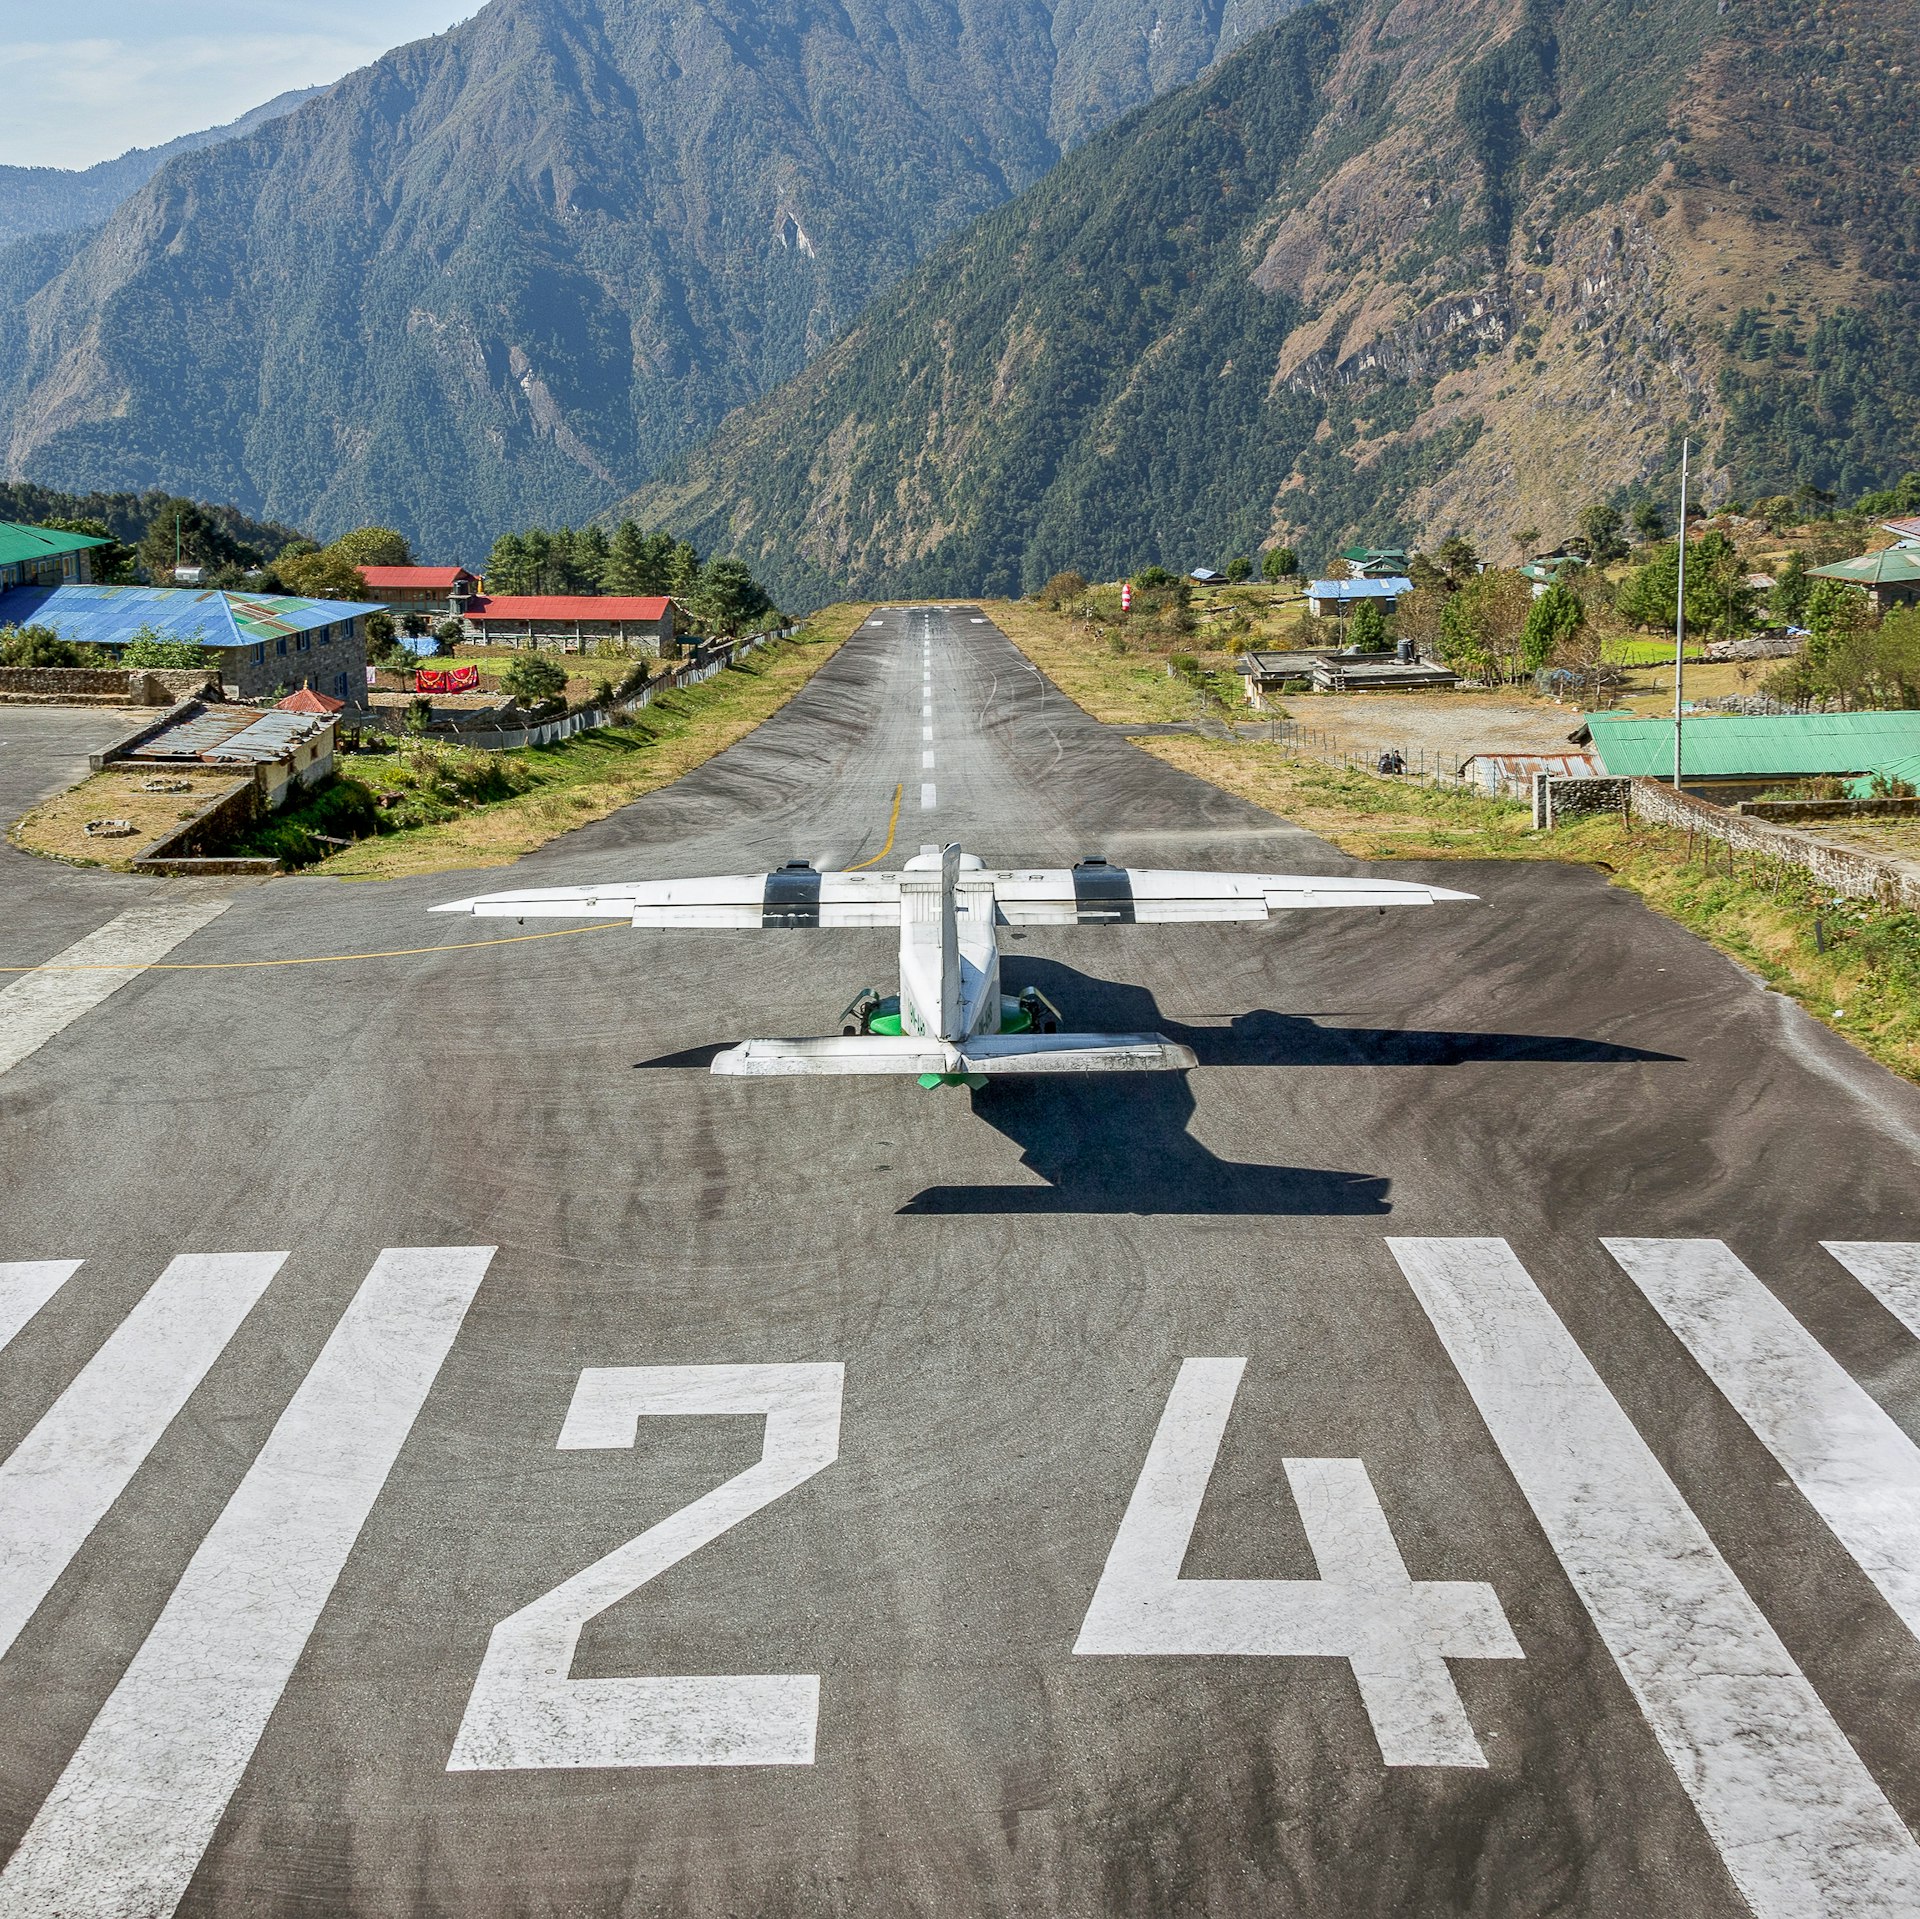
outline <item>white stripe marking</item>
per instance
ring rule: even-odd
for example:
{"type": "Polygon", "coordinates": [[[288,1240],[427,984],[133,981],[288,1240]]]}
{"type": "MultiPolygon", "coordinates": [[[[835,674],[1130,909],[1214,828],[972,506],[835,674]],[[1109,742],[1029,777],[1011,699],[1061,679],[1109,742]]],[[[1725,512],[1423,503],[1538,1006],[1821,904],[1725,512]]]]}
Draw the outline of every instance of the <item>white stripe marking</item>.
{"type": "Polygon", "coordinates": [[[921,788],[921,798],[920,802],[922,810],[932,810],[936,804],[936,786],[932,783],[922,783],[921,788]]]}
{"type": "Polygon", "coordinates": [[[921,757],[922,770],[934,769],[935,764],[935,756],[933,750],[924,750],[921,757]]]}
{"type": "Polygon", "coordinates": [[[1505,1240],[1388,1239],[1389,1245],[1444,1344],[1579,1596],[1756,1919],[1891,1919],[1920,1910],[1920,1850],[1788,1652],[1505,1240]]]}
{"type": "Polygon", "coordinates": [[[70,1024],[223,913],[232,901],[225,897],[133,907],[57,954],[39,970],[18,977],[0,991],[0,1075],[14,1068],[70,1024]],[[55,971],[65,967],[104,967],[103,971],[55,971]]]}
{"type": "Polygon", "coordinates": [[[389,1250],[382,1252],[0,1876],[0,1919],[154,1919],[173,1912],[184,1894],[450,1347],[492,1256],[492,1247],[389,1250]]]}
{"type": "Polygon", "coordinates": [[[1910,1331],[1920,1338],[1920,1245],[1894,1242],[1821,1242],[1827,1251],[1878,1298],[1910,1331]]]}
{"type": "Polygon", "coordinates": [[[923,741],[931,741],[933,737],[933,729],[931,725],[923,726],[923,741]]]}
{"type": "Polygon", "coordinates": [[[978,624],[984,624],[988,622],[982,617],[975,616],[971,618],[971,623],[978,624]]]}
{"type": "Polygon", "coordinates": [[[1363,1463],[1355,1459],[1287,1459],[1284,1464],[1320,1576],[1310,1580],[1182,1579],[1180,1573],[1229,1418],[1245,1360],[1185,1358],[1073,1649],[1076,1654],[1329,1657],[1348,1660],[1386,1765],[1486,1766],[1483,1753],[1445,1663],[1447,1657],[1523,1657],[1491,1587],[1479,1582],[1415,1582],[1410,1578],[1363,1463]]]}
{"type": "Polygon", "coordinates": [[[1790,1477],[1914,1635],[1920,1638],[1920,1450],[1749,1269],[1721,1241],[1618,1238],[1602,1242],[1790,1477]]]}
{"type": "Polygon", "coordinates": [[[0,1349],[4,1348],[79,1267],[83,1261],[48,1260],[0,1263],[0,1349]]]}
{"type": "Polygon", "coordinates": [[[0,1534],[8,1543],[0,1562],[0,1654],[4,1654],[208,1371],[288,1255],[275,1253],[177,1256],[0,1468],[0,1534]]]}
{"type": "Polygon", "coordinates": [[[932,707],[930,703],[923,703],[922,710],[923,721],[931,719],[932,713],[932,707]]]}

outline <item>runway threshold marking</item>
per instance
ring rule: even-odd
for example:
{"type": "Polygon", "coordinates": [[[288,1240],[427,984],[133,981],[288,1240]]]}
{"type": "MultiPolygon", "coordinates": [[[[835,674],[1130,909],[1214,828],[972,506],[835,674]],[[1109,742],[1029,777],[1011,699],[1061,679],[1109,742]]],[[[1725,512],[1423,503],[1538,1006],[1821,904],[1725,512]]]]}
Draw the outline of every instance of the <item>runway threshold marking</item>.
{"type": "Polygon", "coordinates": [[[10,1071],[64,1029],[227,910],[230,900],[225,897],[145,905],[131,908],[69,946],[41,967],[0,969],[22,975],[0,990],[0,1074],[10,1071]]]}
{"type": "Polygon", "coordinates": [[[471,1304],[494,1248],[389,1249],[381,1253],[0,1875],[0,1919],[126,1919],[172,1913],[181,1900],[471,1304]]]}
{"type": "Polygon", "coordinates": [[[1389,1239],[1387,1243],[1459,1373],[1580,1599],[1756,1919],[1803,1919],[1809,1914],[1885,1917],[1920,1911],[1920,1849],[1792,1657],[1565,1326],[1503,1239],[1389,1239]]]}
{"type": "Polygon", "coordinates": [[[1822,1242],[1823,1247],[1913,1333],[1920,1338],[1920,1244],[1865,1242],[1822,1242]]]}
{"type": "Polygon", "coordinates": [[[4,1349],[84,1262],[77,1260],[38,1260],[0,1263],[0,1349],[4,1349]]]}
{"type": "Polygon", "coordinates": [[[1853,1380],[1760,1280],[1721,1241],[1610,1238],[1602,1242],[1869,1577],[1912,1634],[1920,1638],[1920,1452],[1872,1396],[1853,1380]]]}
{"type": "Polygon", "coordinates": [[[189,1399],[287,1257],[284,1252],[181,1256],[175,1258],[0,1468],[0,1534],[7,1546],[0,1558],[0,1655],[9,1648],[64,1570],[189,1399]]]}

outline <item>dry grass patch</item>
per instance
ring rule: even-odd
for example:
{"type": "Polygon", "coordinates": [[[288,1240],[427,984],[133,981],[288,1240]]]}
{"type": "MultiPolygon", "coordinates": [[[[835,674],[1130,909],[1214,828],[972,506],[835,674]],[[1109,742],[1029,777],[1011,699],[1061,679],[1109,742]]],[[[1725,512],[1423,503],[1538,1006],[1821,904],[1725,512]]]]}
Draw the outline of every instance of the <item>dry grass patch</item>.
{"type": "Polygon", "coordinates": [[[148,766],[136,772],[111,769],[93,775],[36,806],[9,827],[8,838],[23,850],[72,864],[125,870],[139,851],[201,809],[239,776],[237,769],[224,769],[219,778],[193,778],[187,791],[146,791],[147,781],[173,778],[148,766]],[[134,827],[130,835],[108,838],[88,836],[83,829],[88,821],[101,818],[124,819],[134,827]]]}

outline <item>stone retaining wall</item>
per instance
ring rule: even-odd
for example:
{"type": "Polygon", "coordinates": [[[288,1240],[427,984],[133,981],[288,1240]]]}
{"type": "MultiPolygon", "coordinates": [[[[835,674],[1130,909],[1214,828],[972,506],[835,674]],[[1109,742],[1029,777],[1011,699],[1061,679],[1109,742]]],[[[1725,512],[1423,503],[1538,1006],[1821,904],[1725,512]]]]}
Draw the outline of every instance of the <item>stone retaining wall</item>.
{"type": "Polygon", "coordinates": [[[1741,815],[1790,825],[1800,821],[1856,817],[1920,817],[1920,798],[1889,798],[1788,801],[1742,801],[1734,809],[1741,815]]]}
{"type": "MultiPolygon", "coordinates": [[[[251,774],[228,784],[200,805],[188,818],[140,850],[131,863],[133,871],[144,873],[176,871],[178,863],[194,855],[201,858],[191,870],[205,871],[204,857],[250,824],[261,809],[259,782],[251,774]]],[[[263,861],[263,870],[278,870],[278,861],[263,861]]]]}
{"type": "Polygon", "coordinates": [[[156,669],[0,667],[0,699],[14,702],[170,706],[188,698],[201,697],[217,700],[222,696],[217,673],[208,669],[156,669]]]}
{"type": "Polygon", "coordinates": [[[1698,799],[1653,779],[1637,778],[1631,781],[1631,816],[1708,837],[1751,855],[1777,859],[1809,873],[1818,882],[1847,897],[1876,899],[1883,903],[1920,907],[1920,862],[1879,855],[1837,844],[1799,829],[1756,819],[1698,799]]]}
{"type": "Polygon", "coordinates": [[[1543,774],[1536,776],[1535,809],[1535,827],[1551,828],[1565,819],[1601,813],[1624,814],[1628,809],[1631,781],[1622,777],[1562,777],[1543,774]]]}

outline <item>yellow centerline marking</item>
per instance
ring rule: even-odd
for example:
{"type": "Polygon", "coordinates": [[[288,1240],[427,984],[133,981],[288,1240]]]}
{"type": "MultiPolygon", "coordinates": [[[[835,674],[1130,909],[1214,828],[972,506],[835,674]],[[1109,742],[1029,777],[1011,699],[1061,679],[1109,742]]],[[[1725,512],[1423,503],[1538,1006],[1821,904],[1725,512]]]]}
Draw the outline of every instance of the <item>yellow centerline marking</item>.
{"type": "Polygon", "coordinates": [[[877,854],[844,870],[851,871],[862,870],[885,859],[890,852],[894,841],[902,801],[903,787],[903,783],[896,785],[891,814],[885,842],[877,854]]]}
{"type": "Polygon", "coordinates": [[[631,926],[629,921],[602,921],[593,925],[474,941],[361,953],[223,962],[165,962],[142,966],[139,962],[95,964],[72,966],[0,966],[0,973],[22,975],[27,974],[117,970],[148,971],[197,970],[231,970],[301,966],[414,956],[555,938],[631,926]]]}

